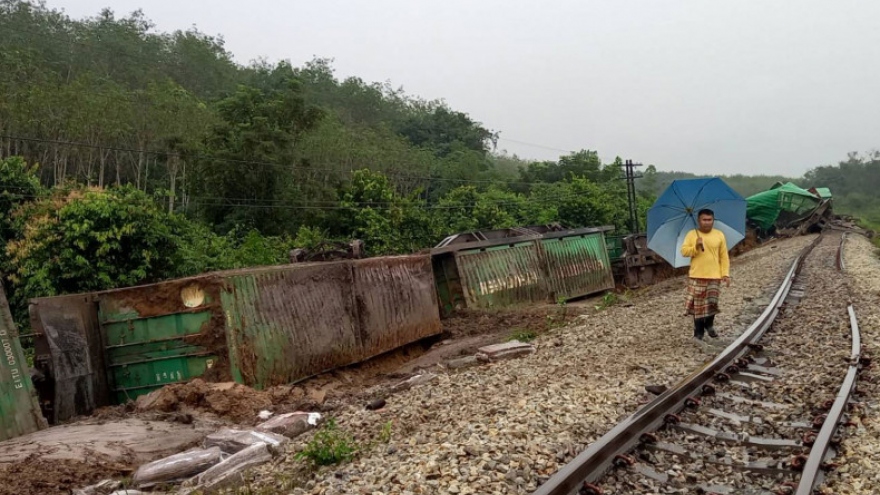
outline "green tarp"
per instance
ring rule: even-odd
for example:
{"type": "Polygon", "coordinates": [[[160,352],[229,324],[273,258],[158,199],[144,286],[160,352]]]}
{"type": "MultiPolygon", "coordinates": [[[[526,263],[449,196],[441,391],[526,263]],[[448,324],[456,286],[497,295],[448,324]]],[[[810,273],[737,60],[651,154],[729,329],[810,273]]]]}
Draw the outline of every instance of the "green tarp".
{"type": "Polygon", "coordinates": [[[831,198],[832,197],[831,192],[829,188],[811,188],[810,191],[816,193],[823,199],[831,198]]]}
{"type": "MultiPolygon", "coordinates": [[[[747,218],[764,230],[769,230],[777,220],[782,212],[788,212],[787,217],[799,217],[807,215],[818,206],[821,200],[818,196],[789,182],[784,184],[777,183],[769,190],[754,195],[747,198],[747,218]]],[[[822,188],[820,194],[823,199],[831,197],[830,189],[822,188]]]]}

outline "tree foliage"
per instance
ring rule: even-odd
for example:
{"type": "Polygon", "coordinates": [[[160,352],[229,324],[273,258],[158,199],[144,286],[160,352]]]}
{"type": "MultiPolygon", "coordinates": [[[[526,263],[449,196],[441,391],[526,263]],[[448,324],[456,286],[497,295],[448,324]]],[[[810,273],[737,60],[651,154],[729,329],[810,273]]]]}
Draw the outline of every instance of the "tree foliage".
{"type": "Polygon", "coordinates": [[[329,59],[317,58],[301,66],[260,61],[244,66],[234,63],[221,38],[194,29],[160,33],[142,11],[119,17],[108,8],[87,19],[74,19],[41,3],[0,0],[0,129],[0,226],[5,246],[0,261],[20,310],[26,298],[131,285],[213,270],[284,262],[291,246],[315,246],[328,239],[362,238],[371,256],[424,250],[454,232],[562,222],[573,227],[602,224],[623,225],[627,216],[618,162],[601,164],[597,152],[585,150],[537,164],[494,153],[497,134],[472,117],[439,101],[414,97],[388,83],[371,83],[356,77],[338,78],[329,59]]]}
{"type": "MultiPolygon", "coordinates": [[[[221,38],[192,29],[161,34],[140,10],[122,18],[107,10],[78,21],[41,3],[0,0],[0,133],[0,269],[7,277],[20,315],[26,298],[131,285],[208,271],[285,262],[289,248],[316,246],[326,240],[363,239],[370,255],[405,253],[426,249],[454,232],[556,223],[572,227],[611,225],[626,233],[629,217],[621,158],[603,164],[596,150],[584,149],[551,160],[532,162],[494,152],[498,134],[440,100],[425,101],[387,83],[369,83],[357,77],[338,78],[329,59],[317,58],[301,66],[260,61],[244,66],[234,63],[221,38]]],[[[813,169],[798,183],[832,188],[838,211],[858,213],[880,224],[880,207],[875,193],[880,185],[880,155],[874,153],[813,169]]],[[[674,179],[696,176],[647,166],[637,184],[641,227],[652,200],[674,179]]],[[[732,175],[723,178],[745,197],[767,188],[786,177],[732,175]]]]}
{"type": "Polygon", "coordinates": [[[8,276],[15,286],[19,298],[98,290],[159,280],[174,273],[175,253],[179,244],[180,218],[159,209],[151,197],[129,186],[106,191],[94,189],[58,189],[49,197],[21,206],[14,214],[22,223],[21,234],[7,245],[10,269],[8,276]]]}

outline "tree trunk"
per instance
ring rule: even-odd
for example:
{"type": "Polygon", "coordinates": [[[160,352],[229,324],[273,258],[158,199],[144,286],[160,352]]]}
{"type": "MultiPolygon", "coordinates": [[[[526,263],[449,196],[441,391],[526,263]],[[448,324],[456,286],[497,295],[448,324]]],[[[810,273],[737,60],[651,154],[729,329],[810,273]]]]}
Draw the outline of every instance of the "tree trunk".
{"type": "Polygon", "coordinates": [[[115,160],[116,176],[116,186],[120,186],[121,184],[121,161],[119,157],[119,153],[118,151],[114,151],[115,160]]]}
{"type": "Polygon", "coordinates": [[[106,167],[106,161],[109,151],[105,152],[103,150],[99,152],[99,164],[98,183],[98,187],[102,189],[104,188],[105,173],[106,167]]]}
{"type": "Polygon", "coordinates": [[[94,162],[94,148],[90,148],[88,154],[86,166],[86,182],[87,186],[91,186],[92,182],[92,173],[94,162]]]}
{"type": "Polygon", "coordinates": [[[138,156],[136,164],[136,188],[140,190],[141,182],[141,172],[143,168],[144,164],[144,152],[142,151],[142,147],[139,142],[139,147],[140,151],[138,151],[138,156]]]}
{"type": "Polygon", "coordinates": [[[177,176],[179,165],[179,156],[175,154],[169,156],[168,160],[170,183],[169,208],[169,213],[173,213],[174,209],[177,176]]]}

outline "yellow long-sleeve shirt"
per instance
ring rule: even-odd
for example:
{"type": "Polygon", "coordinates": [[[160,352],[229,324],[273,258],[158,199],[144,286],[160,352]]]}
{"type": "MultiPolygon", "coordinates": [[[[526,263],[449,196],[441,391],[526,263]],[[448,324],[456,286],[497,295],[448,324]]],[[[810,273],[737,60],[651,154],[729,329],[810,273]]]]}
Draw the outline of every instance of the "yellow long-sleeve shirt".
{"type": "Polygon", "coordinates": [[[712,229],[708,234],[692,230],[686,235],[681,248],[681,255],[691,258],[689,274],[690,278],[713,279],[719,279],[729,276],[729,259],[725,236],[720,230],[712,229]],[[696,243],[698,235],[703,239],[704,250],[697,249],[696,243]]]}

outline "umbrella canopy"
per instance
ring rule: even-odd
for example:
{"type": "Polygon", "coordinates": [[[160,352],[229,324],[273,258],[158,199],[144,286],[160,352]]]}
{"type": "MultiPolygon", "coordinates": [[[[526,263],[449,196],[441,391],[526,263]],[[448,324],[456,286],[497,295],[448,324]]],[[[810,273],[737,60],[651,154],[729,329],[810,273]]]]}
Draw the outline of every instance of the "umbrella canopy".
{"type": "Polygon", "coordinates": [[[697,213],[702,209],[712,209],[715,215],[714,227],[724,233],[728,251],[745,237],[746,209],[746,200],[719,178],[675,180],[662,194],[648,212],[648,247],[666,260],[675,268],[690,265],[690,259],[681,255],[680,248],[687,233],[692,230],[698,228],[697,213]]]}

